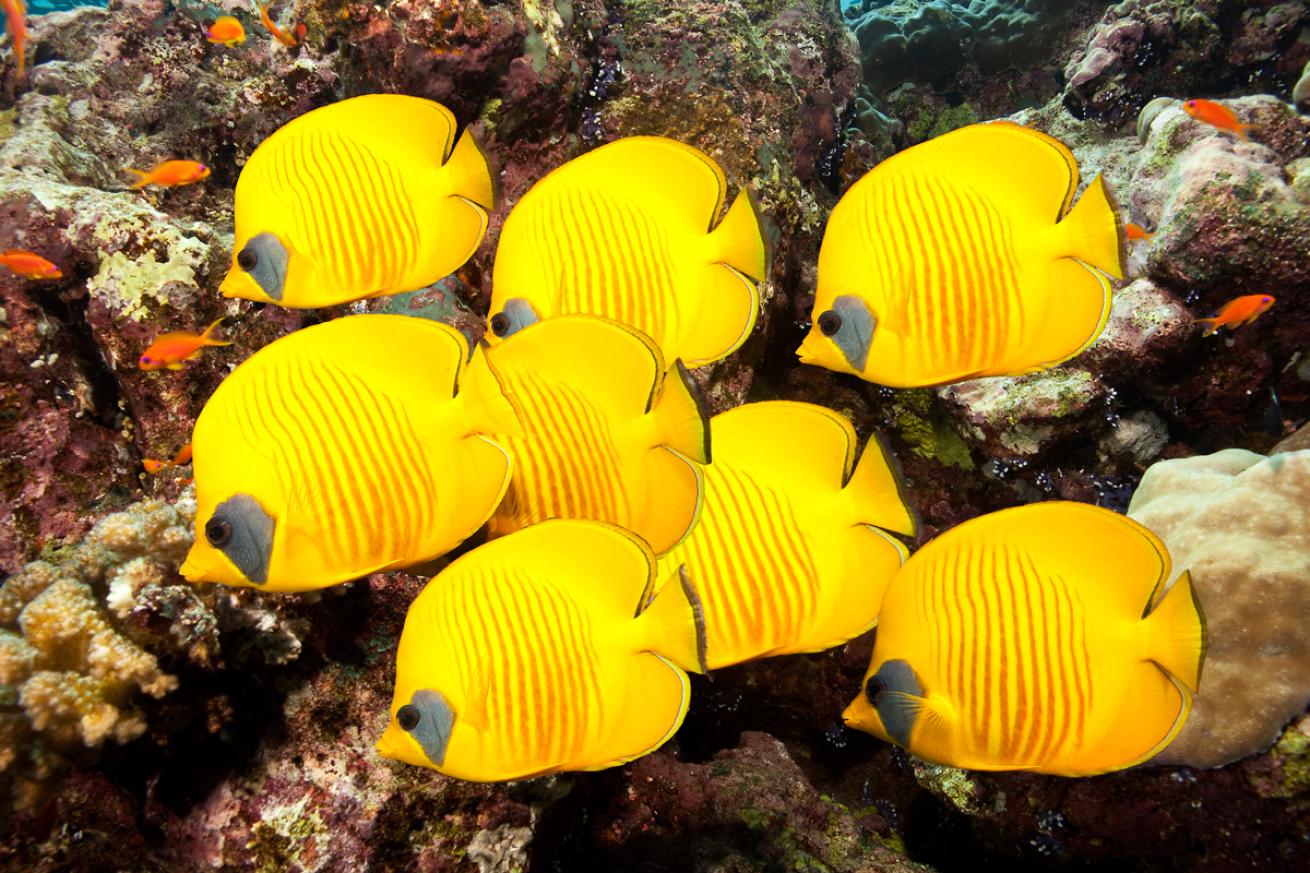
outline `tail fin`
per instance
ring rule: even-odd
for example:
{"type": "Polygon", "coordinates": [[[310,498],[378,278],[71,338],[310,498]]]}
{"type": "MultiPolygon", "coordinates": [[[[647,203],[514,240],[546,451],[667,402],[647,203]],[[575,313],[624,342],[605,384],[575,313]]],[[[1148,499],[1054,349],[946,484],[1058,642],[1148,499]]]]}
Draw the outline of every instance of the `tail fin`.
{"type": "Polygon", "coordinates": [[[769,263],[769,253],[757,205],[749,190],[743,189],[738,195],[721,221],[709,234],[713,244],[713,252],[718,262],[725,264],[757,282],[767,275],[769,263]]]}
{"type": "Polygon", "coordinates": [[[1206,326],[1203,336],[1209,336],[1217,332],[1222,326],[1220,318],[1216,317],[1208,318],[1194,318],[1193,322],[1197,324],[1202,324],[1206,326]]]}
{"type": "Polygon", "coordinates": [[[662,656],[684,670],[703,674],[709,671],[706,665],[707,643],[703,607],[684,564],[679,569],[677,579],[669,579],[645,608],[638,613],[637,620],[642,628],[638,638],[646,649],[662,656]]]}
{"type": "Polygon", "coordinates": [[[220,317],[214,321],[202,332],[201,337],[208,345],[217,346],[224,346],[231,345],[233,341],[225,341],[213,339],[212,334],[219,324],[224,321],[226,317],[220,317]]]}
{"type": "Polygon", "coordinates": [[[444,169],[450,176],[450,188],[452,195],[461,197],[486,210],[494,210],[497,199],[496,172],[489,157],[472,133],[466,129],[459,138],[444,165],[444,169]]]}
{"type": "Polygon", "coordinates": [[[665,378],[661,389],[654,401],[651,411],[662,443],[690,459],[703,464],[711,463],[710,423],[704,397],[699,387],[679,359],[665,378]]]}
{"type": "Polygon", "coordinates": [[[1123,279],[1124,272],[1126,236],[1118,210],[1102,176],[1098,176],[1087,188],[1079,200],[1059,224],[1066,234],[1067,254],[1100,269],[1116,279],[1123,279]]]}
{"type": "Polygon", "coordinates": [[[1251,129],[1253,125],[1238,122],[1234,129],[1234,133],[1243,141],[1250,141],[1247,131],[1251,129]]]}
{"type": "Polygon", "coordinates": [[[908,536],[916,536],[919,526],[917,514],[910,504],[894,457],[875,433],[870,439],[844,488],[850,496],[860,522],[908,536]]]}
{"type": "Polygon", "coordinates": [[[130,186],[129,190],[138,190],[144,187],[148,184],[149,174],[145,172],[132,168],[126,168],[126,171],[137,176],[137,181],[130,186]]]}
{"type": "Polygon", "coordinates": [[[1204,616],[1190,578],[1190,573],[1185,571],[1144,618],[1149,636],[1148,652],[1150,658],[1194,694],[1199,687],[1202,668],[1208,643],[1208,636],[1204,616]]]}

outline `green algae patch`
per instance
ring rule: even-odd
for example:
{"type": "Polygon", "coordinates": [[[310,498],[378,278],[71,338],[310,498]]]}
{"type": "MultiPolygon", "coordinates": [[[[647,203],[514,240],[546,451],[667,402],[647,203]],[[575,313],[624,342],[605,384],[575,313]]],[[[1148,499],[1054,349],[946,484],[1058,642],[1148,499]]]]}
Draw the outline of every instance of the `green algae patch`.
{"type": "Polygon", "coordinates": [[[898,391],[892,405],[892,414],[897,434],[915,454],[928,459],[936,460],[945,465],[967,470],[976,469],[969,446],[955,429],[935,413],[931,392],[926,389],[898,391]]]}

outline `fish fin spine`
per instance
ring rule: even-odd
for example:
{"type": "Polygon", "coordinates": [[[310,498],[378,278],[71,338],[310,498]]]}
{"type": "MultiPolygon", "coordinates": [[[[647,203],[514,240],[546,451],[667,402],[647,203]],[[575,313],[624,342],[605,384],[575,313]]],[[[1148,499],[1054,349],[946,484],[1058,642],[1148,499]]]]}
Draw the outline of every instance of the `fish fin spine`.
{"type": "Polygon", "coordinates": [[[1208,633],[1204,615],[1188,571],[1184,571],[1171,588],[1155,603],[1155,591],[1150,602],[1155,604],[1144,617],[1148,634],[1148,657],[1165,671],[1191,694],[1195,694],[1200,684],[1201,674],[1208,643],[1208,633]]]}
{"type": "Polygon", "coordinates": [[[713,255],[719,263],[726,264],[755,282],[759,282],[768,274],[770,254],[757,204],[749,189],[742,188],[719,224],[709,233],[713,244],[713,255]]]}
{"type": "Polygon", "coordinates": [[[703,606],[685,565],[681,565],[675,578],[669,578],[644,608],[638,603],[639,611],[636,620],[643,629],[637,638],[642,651],[650,651],[663,657],[683,670],[704,674],[708,672],[707,661],[707,640],[703,606]]]}
{"type": "Polygon", "coordinates": [[[466,128],[456,142],[443,167],[449,173],[451,195],[460,197],[485,211],[493,210],[498,199],[497,173],[489,155],[471,132],[466,128]]]}
{"type": "Polygon", "coordinates": [[[1103,176],[1097,175],[1059,225],[1066,234],[1066,256],[1071,256],[1100,269],[1115,279],[1123,279],[1126,248],[1126,235],[1119,210],[1103,176]]]}
{"type": "Polygon", "coordinates": [[[908,497],[898,461],[878,433],[873,433],[842,490],[849,494],[858,522],[909,536],[916,536],[919,529],[919,518],[908,497]]]}
{"type": "Polygon", "coordinates": [[[710,418],[703,393],[681,361],[677,360],[665,378],[659,394],[654,400],[650,413],[657,424],[657,432],[663,444],[692,460],[704,464],[711,463],[710,418]]]}

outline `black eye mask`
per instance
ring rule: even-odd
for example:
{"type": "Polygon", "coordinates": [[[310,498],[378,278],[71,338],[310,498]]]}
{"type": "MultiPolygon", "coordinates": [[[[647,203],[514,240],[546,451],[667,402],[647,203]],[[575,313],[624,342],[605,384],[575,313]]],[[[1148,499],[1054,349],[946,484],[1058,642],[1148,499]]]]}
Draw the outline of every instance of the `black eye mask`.
{"type": "Polygon", "coordinates": [[[274,301],[280,301],[283,297],[287,266],[289,257],[288,252],[276,236],[266,232],[251,238],[237,255],[237,266],[252,277],[264,292],[274,301]]]}
{"type": "Polygon", "coordinates": [[[876,321],[862,298],[851,295],[842,295],[834,300],[833,307],[820,314],[816,322],[820,332],[836,344],[851,367],[860,372],[864,371],[876,321]]]}
{"type": "Polygon", "coordinates": [[[275,522],[252,496],[238,493],[220,504],[205,524],[204,535],[210,545],[223,552],[251,583],[261,585],[267,582],[275,526],[275,522]]]}

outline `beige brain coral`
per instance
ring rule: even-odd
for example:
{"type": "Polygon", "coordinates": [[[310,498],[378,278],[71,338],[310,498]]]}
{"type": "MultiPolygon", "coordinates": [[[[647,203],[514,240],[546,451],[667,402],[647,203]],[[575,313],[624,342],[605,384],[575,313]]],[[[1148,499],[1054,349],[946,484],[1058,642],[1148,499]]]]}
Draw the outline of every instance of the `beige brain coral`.
{"type": "Polygon", "coordinates": [[[1148,469],[1130,504],[1128,514],[1158,534],[1169,548],[1176,573],[1190,569],[1209,629],[1210,646],[1193,712],[1176,740],[1155,760],[1160,763],[1218,766],[1267,749],[1290,719],[1304,712],[1310,700],[1310,523],[1310,450],[1267,456],[1232,448],[1212,455],[1159,462],[1148,469]]]}

